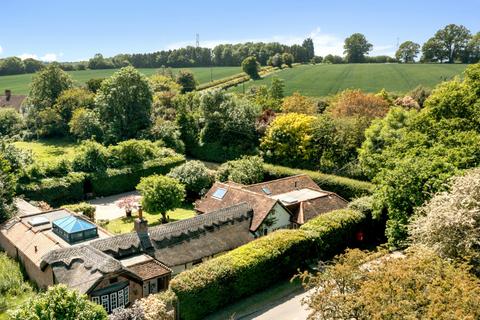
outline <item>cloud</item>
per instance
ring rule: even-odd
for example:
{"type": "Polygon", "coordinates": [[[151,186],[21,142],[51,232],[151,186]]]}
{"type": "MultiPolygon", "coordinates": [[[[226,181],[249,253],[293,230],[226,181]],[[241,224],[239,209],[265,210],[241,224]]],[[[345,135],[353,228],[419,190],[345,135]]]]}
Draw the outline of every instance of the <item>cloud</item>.
{"type": "Polygon", "coordinates": [[[0,55],[3,51],[3,49],[1,45],[0,48],[0,55]]]}
{"type": "Polygon", "coordinates": [[[30,58],[35,59],[42,61],[49,62],[57,61],[59,57],[63,57],[63,53],[55,54],[57,53],[47,53],[44,55],[40,57],[38,55],[29,53],[25,53],[17,56],[23,60],[30,58]]]}
{"type": "Polygon", "coordinates": [[[394,56],[395,54],[395,46],[393,45],[374,45],[372,50],[369,54],[370,56],[385,55],[394,56]]]}

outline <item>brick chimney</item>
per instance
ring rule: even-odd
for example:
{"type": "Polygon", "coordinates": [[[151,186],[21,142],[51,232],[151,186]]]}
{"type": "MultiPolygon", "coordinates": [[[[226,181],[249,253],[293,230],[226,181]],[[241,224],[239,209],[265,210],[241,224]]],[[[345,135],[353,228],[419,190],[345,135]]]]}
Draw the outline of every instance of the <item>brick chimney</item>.
{"type": "Polygon", "coordinates": [[[135,219],[134,224],[134,228],[137,233],[147,233],[148,231],[148,221],[143,218],[143,209],[141,205],[139,205],[138,208],[138,218],[135,219]]]}
{"type": "Polygon", "coordinates": [[[10,101],[11,97],[11,91],[10,89],[6,89],[5,92],[6,101],[10,101]]]}

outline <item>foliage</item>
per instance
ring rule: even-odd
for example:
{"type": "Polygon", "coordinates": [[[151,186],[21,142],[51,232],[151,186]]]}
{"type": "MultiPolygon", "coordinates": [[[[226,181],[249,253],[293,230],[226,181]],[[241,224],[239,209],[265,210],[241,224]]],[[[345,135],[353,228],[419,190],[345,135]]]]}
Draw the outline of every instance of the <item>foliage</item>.
{"type": "Polygon", "coordinates": [[[73,168],[75,171],[90,172],[95,172],[104,171],[107,167],[107,161],[109,156],[108,152],[106,148],[100,144],[96,142],[87,140],[87,141],[82,142],[73,160],[73,168]]]}
{"type": "Polygon", "coordinates": [[[11,172],[11,168],[9,163],[0,153],[0,223],[3,222],[11,217],[15,210],[13,202],[13,197],[15,193],[15,183],[13,174],[11,172]]]}
{"type": "Polygon", "coordinates": [[[245,58],[242,62],[241,67],[242,65],[242,70],[252,79],[259,79],[259,75],[258,73],[260,69],[260,64],[259,64],[254,56],[252,56],[245,58]]]}
{"type": "Polygon", "coordinates": [[[70,133],[76,138],[80,140],[101,140],[103,137],[103,132],[98,113],[94,110],[83,108],[79,108],[74,111],[71,119],[68,124],[70,133]]]}
{"type": "Polygon", "coordinates": [[[140,304],[142,307],[144,314],[144,320],[174,320],[173,315],[168,314],[166,306],[164,302],[159,299],[156,295],[150,295],[140,300],[140,304]]]}
{"type": "Polygon", "coordinates": [[[105,136],[105,140],[109,142],[114,142],[133,138],[138,136],[141,131],[147,129],[150,125],[151,120],[150,117],[152,101],[152,92],[147,79],[133,67],[126,67],[121,69],[103,82],[96,96],[96,103],[99,109],[99,113],[105,136]]]}
{"type": "Polygon", "coordinates": [[[294,61],[294,58],[292,54],[288,53],[283,53],[282,56],[283,63],[287,65],[290,69],[291,68],[294,61]]]}
{"type": "Polygon", "coordinates": [[[411,41],[404,41],[399,47],[395,54],[396,59],[405,63],[413,63],[418,54],[420,50],[420,45],[411,41]]]}
{"type": "Polygon", "coordinates": [[[299,174],[307,174],[321,188],[336,193],[346,199],[349,200],[366,195],[370,195],[373,191],[374,185],[368,182],[356,180],[352,179],[323,173],[315,171],[296,169],[268,164],[264,164],[264,170],[265,178],[267,181],[286,177],[299,174]]]}
{"type": "Polygon", "coordinates": [[[363,34],[357,33],[352,34],[352,35],[345,39],[344,48],[344,53],[346,57],[347,62],[352,63],[356,63],[363,62],[365,54],[372,50],[373,46],[367,40],[363,34]]]}
{"type": "Polygon", "coordinates": [[[167,176],[175,179],[179,181],[184,185],[187,192],[188,193],[196,195],[196,196],[201,195],[206,192],[206,190],[210,188],[213,183],[214,177],[212,173],[202,162],[195,160],[189,161],[179,166],[172,169],[167,176]]]}
{"type": "Polygon", "coordinates": [[[247,185],[262,182],[264,177],[263,166],[264,164],[263,159],[257,156],[243,156],[242,158],[235,160],[228,161],[224,163],[217,169],[216,176],[217,180],[222,181],[232,181],[238,183],[247,185]]]}
{"type": "Polygon", "coordinates": [[[93,109],[94,105],[94,94],[84,89],[78,88],[74,88],[63,91],[59,96],[53,108],[61,118],[61,123],[64,131],[67,132],[68,130],[68,124],[72,118],[73,113],[80,108],[93,109]]]}
{"type": "Polygon", "coordinates": [[[310,98],[303,96],[298,92],[294,92],[292,96],[285,97],[282,104],[281,108],[283,112],[287,113],[310,114],[316,114],[316,106],[314,102],[310,98]]]}
{"type": "Polygon", "coordinates": [[[20,74],[25,72],[25,65],[23,61],[19,58],[17,57],[10,57],[0,60],[0,75],[7,75],[20,74]]]}
{"type": "Polygon", "coordinates": [[[64,205],[63,208],[65,208],[74,212],[83,214],[84,215],[90,219],[91,221],[95,221],[95,216],[96,208],[95,206],[85,202],[69,205],[64,205]]]}
{"type": "Polygon", "coordinates": [[[480,265],[480,173],[479,169],[474,169],[462,175],[454,177],[449,184],[451,185],[448,191],[438,193],[430,200],[417,210],[412,222],[409,227],[409,230],[413,243],[427,246],[444,258],[454,259],[460,261],[464,259],[468,260],[474,263],[477,269],[480,265]]]}
{"type": "Polygon", "coordinates": [[[356,116],[365,117],[369,119],[378,118],[385,116],[389,109],[389,103],[382,98],[372,94],[368,94],[364,93],[360,90],[353,90],[347,89],[333,98],[327,111],[335,117],[356,116]]]}
{"type": "Polygon", "coordinates": [[[27,301],[17,310],[10,314],[12,320],[48,320],[53,319],[76,320],[104,320],[108,319],[107,313],[101,306],[88,300],[88,296],[79,294],[77,290],[70,290],[64,285],[57,285],[49,288],[46,292],[38,294],[35,298],[27,301]]]}
{"type": "Polygon", "coordinates": [[[462,25],[449,24],[442,29],[438,30],[432,38],[431,38],[423,45],[422,50],[423,55],[421,60],[426,61],[441,62],[445,61],[449,63],[452,63],[464,57],[466,48],[471,37],[470,31],[462,25]]]}
{"type": "Polygon", "coordinates": [[[421,108],[422,108],[426,99],[430,96],[431,92],[432,91],[428,88],[427,88],[420,85],[418,86],[408,93],[408,96],[412,97],[418,104],[420,107],[421,108]]]}
{"type": "Polygon", "coordinates": [[[0,312],[4,311],[8,306],[7,299],[18,296],[23,295],[21,294],[32,292],[32,288],[24,279],[19,263],[10,258],[4,253],[0,251],[0,312]]]}
{"type": "Polygon", "coordinates": [[[186,320],[199,319],[223,306],[264,289],[280,280],[290,276],[299,268],[305,267],[305,262],[309,259],[327,259],[347,245],[355,229],[363,222],[364,216],[358,213],[347,211],[335,211],[320,216],[312,221],[320,219],[304,230],[279,230],[260,238],[220,256],[207,261],[196,267],[181,273],[171,281],[171,288],[175,293],[180,303],[179,309],[181,318],[186,320]]]}
{"type": "Polygon", "coordinates": [[[185,187],[176,179],[160,175],[154,175],[142,178],[137,186],[137,189],[142,196],[142,205],[145,210],[151,213],[160,213],[162,216],[162,221],[166,223],[166,212],[180,206],[185,196],[185,187]]]}
{"type": "Polygon", "coordinates": [[[196,87],[197,83],[192,72],[187,70],[180,70],[176,77],[176,83],[181,86],[181,93],[184,93],[194,91],[196,87]]]}
{"type": "Polygon", "coordinates": [[[133,139],[129,140],[123,141],[114,146],[108,146],[108,152],[109,156],[108,163],[109,167],[117,168],[128,165],[138,164],[144,162],[148,160],[152,160],[156,158],[162,150],[158,143],[155,143],[148,140],[138,140],[133,139]]]}
{"type": "Polygon", "coordinates": [[[397,98],[394,102],[394,104],[402,107],[408,110],[411,109],[418,110],[420,109],[420,105],[418,104],[416,100],[411,97],[407,95],[401,98],[397,98]]]}
{"type": "MultiPolygon", "coordinates": [[[[47,108],[42,110],[41,110],[36,114],[35,123],[35,127],[37,136],[42,137],[47,137],[64,136],[64,127],[63,122],[61,117],[54,108],[47,108]]],[[[27,122],[31,123],[32,118],[32,113],[27,113],[27,122]]]]}
{"type": "Polygon", "coordinates": [[[24,120],[22,116],[18,111],[13,108],[0,108],[0,137],[12,137],[19,134],[25,126],[24,120]]]}
{"type": "Polygon", "coordinates": [[[91,79],[90,79],[85,83],[88,90],[93,93],[96,94],[97,92],[100,88],[102,83],[105,79],[106,78],[93,78],[91,79]]]}
{"type": "Polygon", "coordinates": [[[346,254],[336,257],[333,262],[324,266],[323,271],[314,276],[302,275],[306,288],[314,290],[304,301],[311,311],[308,319],[390,319],[394,318],[449,319],[459,318],[470,319],[477,318],[480,314],[480,291],[479,280],[467,272],[467,267],[463,265],[454,265],[430,252],[416,249],[406,253],[406,257],[380,257],[356,250],[349,250],[346,254]]]}
{"type": "Polygon", "coordinates": [[[173,149],[179,153],[185,153],[185,145],[181,139],[181,134],[179,126],[175,122],[162,119],[163,118],[157,118],[154,123],[151,129],[151,133],[152,137],[156,140],[160,140],[164,143],[165,147],[173,149]]]}

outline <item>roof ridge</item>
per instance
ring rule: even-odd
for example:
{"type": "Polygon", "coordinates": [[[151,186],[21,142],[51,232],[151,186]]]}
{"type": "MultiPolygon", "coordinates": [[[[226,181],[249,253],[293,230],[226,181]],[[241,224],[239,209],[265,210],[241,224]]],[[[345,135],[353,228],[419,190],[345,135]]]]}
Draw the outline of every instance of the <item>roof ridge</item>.
{"type": "Polygon", "coordinates": [[[262,182],[257,183],[248,185],[245,185],[246,188],[251,187],[274,182],[287,180],[295,178],[304,176],[309,177],[313,182],[313,179],[306,174],[304,173],[300,173],[302,174],[298,174],[281,178],[276,179],[262,182]]]}

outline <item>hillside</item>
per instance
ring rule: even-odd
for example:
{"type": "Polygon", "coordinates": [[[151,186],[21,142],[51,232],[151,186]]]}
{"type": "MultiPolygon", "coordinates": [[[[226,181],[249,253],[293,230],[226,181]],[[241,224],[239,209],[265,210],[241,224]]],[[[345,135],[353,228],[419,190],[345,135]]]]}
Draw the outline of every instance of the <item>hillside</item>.
{"type": "MultiPolygon", "coordinates": [[[[242,72],[240,67],[214,67],[210,69],[209,67],[198,67],[194,68],[187,68],[193,72],[195,77],[199,84],[205,83],[210,81],[212,75],[213,80],[228,77],[238,73],[242,72]]],[[[2,95],[5,89],[11,89],[14,94],[27,94],[29,85],[31,81],[33,74],[20,74],[22,75],[0,76],[0,92],[2,95]]],[[[105,70],[95,70],[73,71],[68,72],[75,81],[82,84],[92,78],[96,78],[109,77],[119,69],[107,69],[105,70]]],[[[156,73],[161,69],[149,68],[138,69],[143,73],[148,76],[156,73]]],[[[179,70],[185,68],[171,68],[174,73],[179,70]]]]}
{"type": "MultiPolygon", "coordinates": [[[[289,95],[296,91],[309,96],[325,96],[333,94],[348,88],[357,88],[369,92],[377,92],[383,88],[389,91],[401,93],[407,92],[420,84],[432,88],[438,83],[451,78],[462,73],[467,65],[457,64],[452,65],[444,64],[344,64],[326,65],[321,64],[317,65],[305,65],[281,71],[274,74],[285,81],[285,94],[289,95]]],[[[269,76],[261,80],[247,82],[230,90],[240,92],[252,85],[269,85],[271,80],[269,76]]]]}

